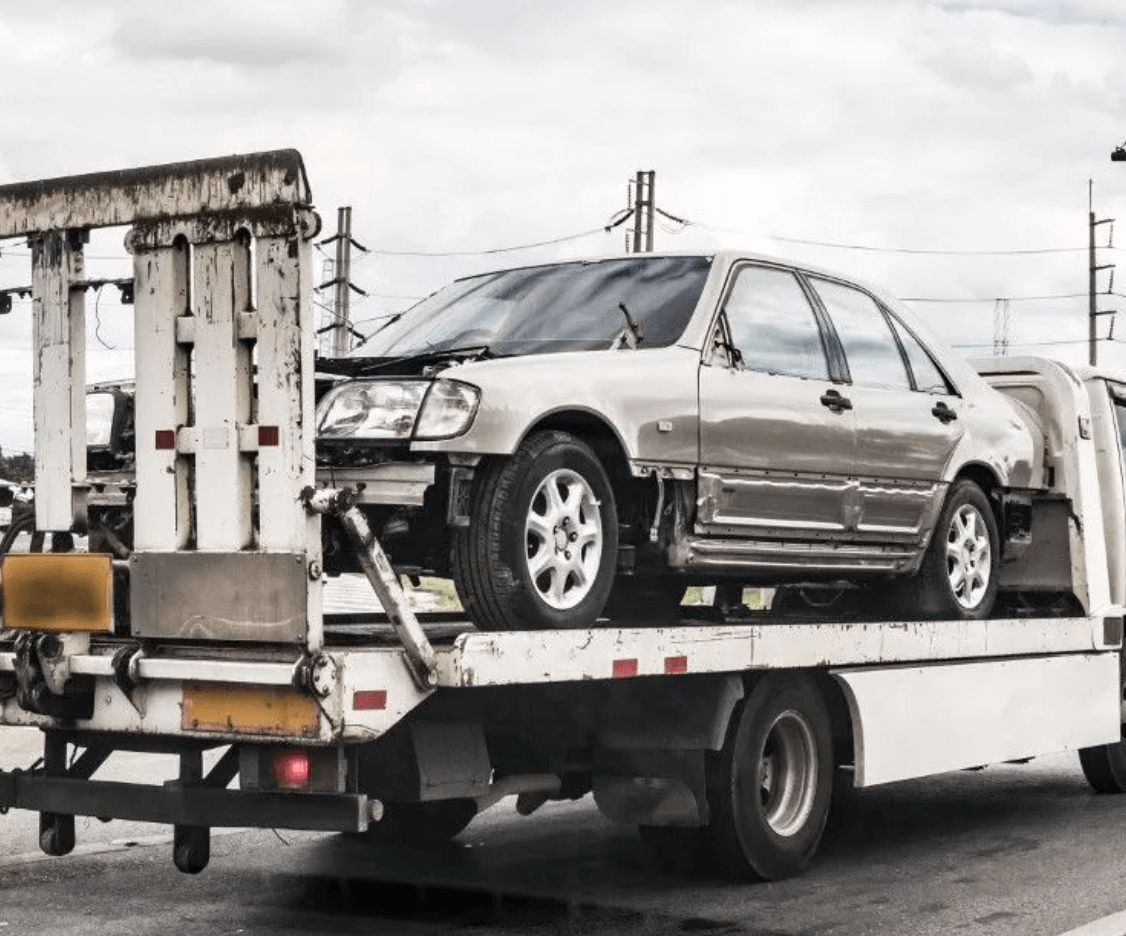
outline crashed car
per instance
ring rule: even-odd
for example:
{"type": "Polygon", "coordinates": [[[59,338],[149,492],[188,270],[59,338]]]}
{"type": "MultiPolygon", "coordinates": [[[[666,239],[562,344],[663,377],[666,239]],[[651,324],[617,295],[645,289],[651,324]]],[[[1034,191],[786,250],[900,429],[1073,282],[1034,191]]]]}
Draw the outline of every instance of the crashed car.
{"type": "MultiPolygon", "coordinates": [[[[828,583],[861,586],[917,616],[960,619],[987,617],[996,598],[1000,562],[1028,545],[1034,443],[1012,406],[892,298],[846,277],[779,260],[735,252],[706,255],[643,255],[532,266],[465,277],[390,319],[348,358],[320,368],[336,372],[317,406],[318,476],[359,491],[359,500],[399,572],[452,577],[467,614],[484,630],[590,627],[602,614],[619,620],[666,614],[690,584],[828,583]]],[[[358,569],[344,530],[325,520],[325,562],[329,573],[358,569]]]]}

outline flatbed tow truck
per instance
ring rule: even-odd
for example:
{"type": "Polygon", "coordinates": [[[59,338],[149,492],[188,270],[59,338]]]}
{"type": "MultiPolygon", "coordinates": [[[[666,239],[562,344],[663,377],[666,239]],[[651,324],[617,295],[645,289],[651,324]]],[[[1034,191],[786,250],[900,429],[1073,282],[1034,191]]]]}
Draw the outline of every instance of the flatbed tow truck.
{"type": "Polygon", "coordinates": [[[1041,488],[1032,501],[1032,548],[1003,570],[1006,616],[980,621],[880,620],[761,612],[730,621],[704,608],[651,626],[485,633],[451,615],[415,615],[351,491],[317,478],[314,448],[314,330],[310,247],[319,227],[300,154],[281,151],[0,186],[0,238],[26,237],[32,249],[37,552],[9,553],[0,564],[0,808],[38,811],[42,850],[60,856],[75,847],[75,815],[172,824],[176,867],[194,874],[208,865],[210,828],[225,826],[293,828],[419,839],[455,836],[478,811],[512,794],[524,815],[548,800],[592,795],[606,816],[638,826],[644,842],[661,849],[685,848],[701,839],[734,874],[775,880],[802,872],[813,859],[840,778],[861,787],[1068,749],[1078,750],[1088,779],[1098,792],[1126,791],[1122,651],[1126,532],[1121,426],[1126,425],[1126,381],[1032,357],[978,363],[990,380],[1022,402],[1043,443],[1041,488]],[[116,486],[86,473],[83,250],[88,230],[128,225],[135,321],[136,476],[116,486]],[[371,615],[324,613],[320,523],[326,513],[338,516],[360,556],[374,594],[371,615]],[[133,499],[135,526],[131,550],[116,555],[75,550],[103,504],[133,499]],[[120,751],[175,754],[180,771],[161,785],[99,780],[98,769],[120,751]],[[5,726],[36,726],[43,732],[43,758],[28,770],[3,761],[5,726]]]}

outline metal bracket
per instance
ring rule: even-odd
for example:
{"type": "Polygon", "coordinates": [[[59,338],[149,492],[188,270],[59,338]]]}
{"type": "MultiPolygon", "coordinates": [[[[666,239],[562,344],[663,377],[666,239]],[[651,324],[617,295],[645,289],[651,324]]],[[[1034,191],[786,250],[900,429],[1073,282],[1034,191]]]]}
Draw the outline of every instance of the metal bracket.
{"type": "Polygon", "coordinates": [[[112,665],[115,683],[129,702],[141,717],[145,717],[145,694],[139,682],[139,663],[144,653],[140,646],[131,645],[120,648],[113,656],[112,665]]]}
{"type": "Polygon", "coordinates": [[[331,692],[338,674],[337,666],[330,657],[323,654],[317,654],[313,656],[305,655],[295,665],[292,682],[295,687],[306,691],[317,699],[326,698],[331,692]]]}
{"type": "Polygon", "coordinates": [[[362,512],[354,503],[355,493],[349,489],[321,489],[305,488],[302,493],[302,500],[307,510],[316,514],[331,514],[339,520],[354,547],[363,570],[385,611],[405,651],[405,659],[412,677],[421,689],[428,690],[436,686],[438,678],[434,650],[412,610],[387,557],[362,512]]]}
{"type": "MultiPolygon", "coordinates": [[[[27,632],[16,638],[14,668],[17,683],[16,700],[18,705],[26,711],[56,718],[91,718],[93,713],[93,681],[87,677],[70,677],[69,653],[76,652],[78,648],[65,644],[64,639],[54,634],[27,632]]],[[[88,648],[89,635],[65,635],[70,636],[84,636],[88,648]]]]}

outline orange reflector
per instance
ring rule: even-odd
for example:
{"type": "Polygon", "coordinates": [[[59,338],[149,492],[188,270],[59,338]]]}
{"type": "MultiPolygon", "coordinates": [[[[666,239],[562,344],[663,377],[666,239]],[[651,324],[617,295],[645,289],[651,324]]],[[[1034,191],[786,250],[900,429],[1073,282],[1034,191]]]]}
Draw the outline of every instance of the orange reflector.
{"type": "Polygon", "coordinates": [[[387,690],[358,690],[354,692],[352,708],[357,711],[385,710],[387,701],[387,690]]]}
{"type": "Polygon", "coordinates": [[[616,678],[621,677],[632,677],[638,675],[638,660],[635,658],[631,659],[624,659],[614,660],[612,666],[612,676],[616,678]]]}
{"type": "Polygon", "coordinates": [[[308,755],[305,751],[298,750],[280,751],[276,756],[274,764],[275,772],[275,780],[278,787],[288,789],[299,789],[308,785],[310,774],[310,767],[308,755]]]}
{"type": "Polygon", "coordinates": [[[292,735],[311,736],[316,734],[319,722],[319,710],[313,699],[288,686],[243,685],[223,683],[187,682],[183,687],[182,727],[186,730],[246,733],[262,735],[292,735]]]}
{"type": "Polygon", "coordinates": [[[0,563],[0,589],[3,595],[3,626],[14,628],[55,631],[108,632],[113,630],[112,597],[112,557],[106,554],[64,553],[7,554],[0,563]]]}
{"type": "Polygon", "coordinates": [[[158,450],[173,450],[176,446],[176,435],[175,430],[156,430],[155,433],[154,447],[158,450]]]}
{"type": "Polygon", "coordinates": [[[682,674],[688,672],[688,662],[686,656],[683,655],[679,656],[674,656],[666,657],[664,661],[664,672],[667,674],[682,674]]]}
{"type": "Polygon", "coordinates": [[[279,445],[279,440],[280,434],[278,425],[260,425],[258,428],[258,443],[260,447],[273,446],[279,445]]]}

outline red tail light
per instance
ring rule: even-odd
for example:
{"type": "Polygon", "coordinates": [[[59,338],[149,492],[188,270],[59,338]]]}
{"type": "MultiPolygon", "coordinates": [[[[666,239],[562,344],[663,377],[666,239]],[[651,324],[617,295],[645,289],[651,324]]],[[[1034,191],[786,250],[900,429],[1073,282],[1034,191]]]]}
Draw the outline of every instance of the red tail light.
{"type": "Polygon", "coordinates": [[[288,789],[301,789],[308,785],[310,774],[309,757],[305,751],[298,750],[280,751],[276,756],[274,766],[275,780],[279,788],[288,789]]]}

